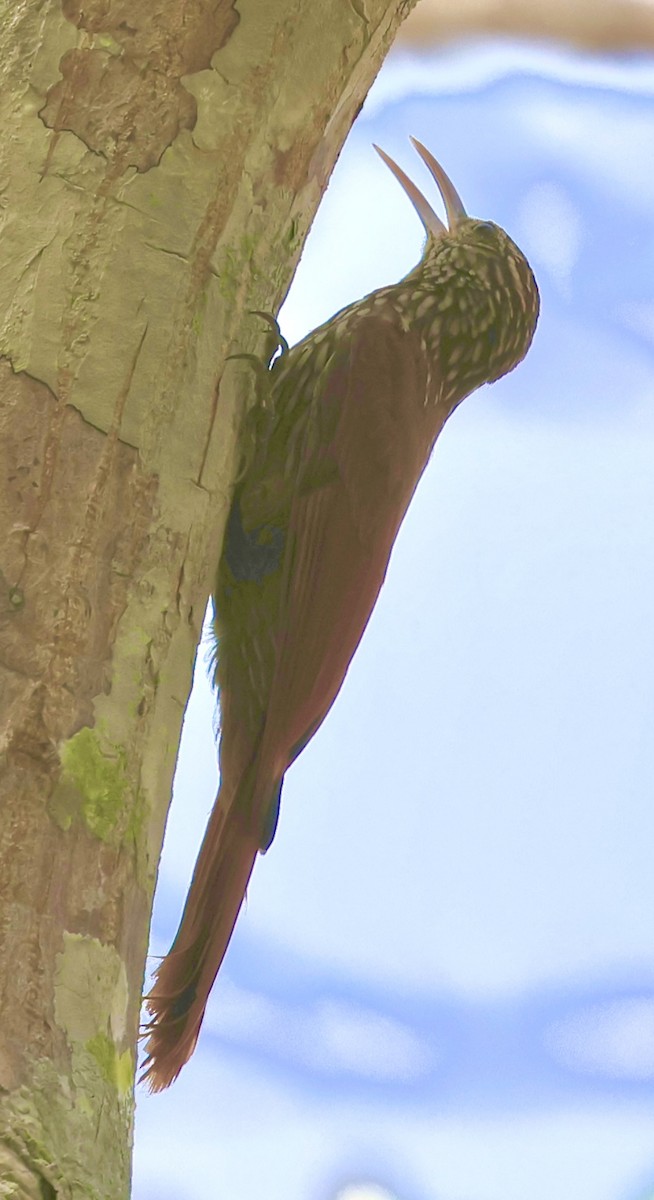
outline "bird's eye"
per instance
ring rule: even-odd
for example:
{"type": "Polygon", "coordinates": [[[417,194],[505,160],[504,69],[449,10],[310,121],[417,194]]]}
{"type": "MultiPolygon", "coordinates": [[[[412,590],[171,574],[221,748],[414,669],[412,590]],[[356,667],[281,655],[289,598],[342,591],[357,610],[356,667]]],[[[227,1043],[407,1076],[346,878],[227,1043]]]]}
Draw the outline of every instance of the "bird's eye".
{"type": "Polygon", "coordinates": [[[480,221],[476,228],[476,233],[482,236],[482,238],[487,237],[494,236],[496,227],[492,222],[480,221]]]}

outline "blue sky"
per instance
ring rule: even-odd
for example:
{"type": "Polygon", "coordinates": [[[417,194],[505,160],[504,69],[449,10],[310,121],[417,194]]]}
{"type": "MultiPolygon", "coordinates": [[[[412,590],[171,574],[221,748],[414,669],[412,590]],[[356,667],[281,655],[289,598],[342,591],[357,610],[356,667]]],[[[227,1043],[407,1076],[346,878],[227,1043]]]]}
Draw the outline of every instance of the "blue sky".
{"type": "MultiPolygon", "coordinates": [[[[421,227],[402,191],[370,147],[378,141],[432,197],[434,190],[407,137],[418,136],[443,163],[472,214],[503,224],[529,257],[542,291],[542,317],[530,355],[512,375],[463,402],[442,434],[396,545],[386,585],[341,694],[325,725],[287,777],[278,834],[269,855],[259,861],[194,1057],[174,1087],[162,1097],[138,1092],[134,1200],[199,1200],[526,1200],[650,1200],[654,1195],[654,808],[652,804],[654,408],[654,59],[604,59],[497,43],[388,60],[346,144],[312,231],[281,321],[292,342],[347,302],[406,273],[421,254],[421,227]]],[[[153,952],[164,952],[173,936],[216,784],[211,698],[201,657],[186,722],[153,924],[153,952]]]]}

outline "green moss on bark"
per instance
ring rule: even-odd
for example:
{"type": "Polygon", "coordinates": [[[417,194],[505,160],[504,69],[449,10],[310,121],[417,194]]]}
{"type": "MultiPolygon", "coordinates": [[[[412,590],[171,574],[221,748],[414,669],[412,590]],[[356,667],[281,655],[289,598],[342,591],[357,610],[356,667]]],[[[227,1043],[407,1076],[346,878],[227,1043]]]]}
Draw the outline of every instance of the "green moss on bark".
{"type": "Polygon", "coordinates": [[[114,1086],[122,1095],[131,1091],[134,1074],[134,1066],[132,1054],[128,1049],[119,1054],[113,1042],[107,1035],[99,1033],[86,1043],[86,1050],[91,1054],[98,1064],[106,1081],[114,1086]]]}
{"type": "Polygon", "coordinates": [[[74,817],[79,816],[94,835],[107,843],[113,841],[125,825],[125,808],[131,798],[127,775],[127,755],[121,747],[114,747],[110,754],[102,746],[95,730],[85,727],[66,742],[60,750],[62,769],[61,779],[50,801],[50,810],[53,817],[64,831],[70,828],[74,817]]]}

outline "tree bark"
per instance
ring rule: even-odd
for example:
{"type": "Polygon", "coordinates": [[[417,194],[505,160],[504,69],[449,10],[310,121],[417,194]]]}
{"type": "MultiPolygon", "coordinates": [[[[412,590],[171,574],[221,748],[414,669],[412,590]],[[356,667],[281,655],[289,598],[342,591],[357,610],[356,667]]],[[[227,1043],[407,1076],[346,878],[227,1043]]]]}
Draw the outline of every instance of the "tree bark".
{"type": "Polygon", "coordinates": [[[411,0],[346,0],[326,6],[302,0],[46,0],[20,0],[9,7],[0,39],[3,254],[0,264],[0,1155],[0,1192],[31,1200],[121,1200],[129,1194],[135,1050],[150,910],[181,724],[200,627],[219,552],[234,465],[239,417],[253,386],[247,365],[226,356],[262,348],[262,324],[249,310],[277,311],[336,156],[411,0]]]}

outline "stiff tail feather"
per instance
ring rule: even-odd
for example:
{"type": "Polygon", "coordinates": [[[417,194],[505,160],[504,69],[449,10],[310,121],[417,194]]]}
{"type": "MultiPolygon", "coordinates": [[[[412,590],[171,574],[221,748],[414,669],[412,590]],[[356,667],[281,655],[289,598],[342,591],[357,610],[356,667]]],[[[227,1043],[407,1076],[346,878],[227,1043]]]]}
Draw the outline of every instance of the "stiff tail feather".
{"type": "Polygon", "coordinates": [[[236,795],[227,809],[216,801],[205,833],[180,925],[172,947],[155,972],[155,984],[145,1000],[151,1018],[145,1025],[142,1037],[147,1038],[145,1063],[141,1081],[146,1081],[153,1092],[163,1090],[173,1082],[194,1051],[210,991],[230,940],[259,848],[259,839],[240,810],[236,795]]]}

